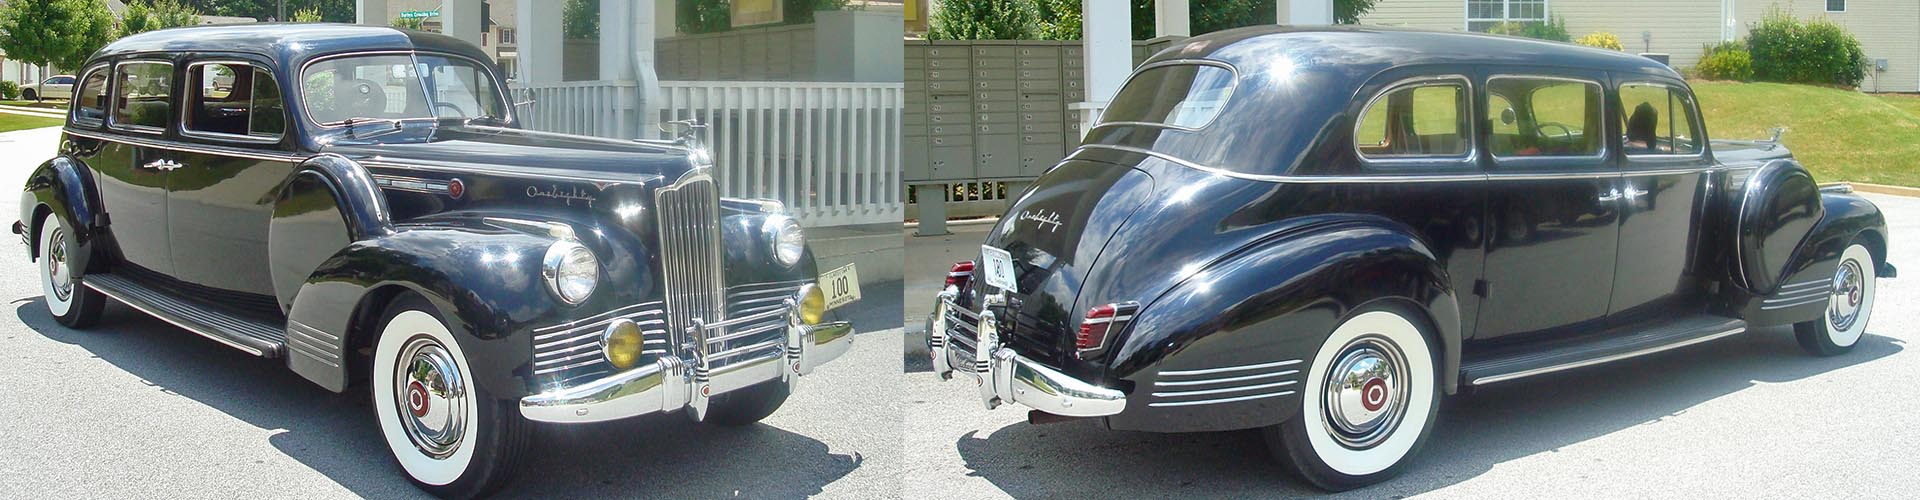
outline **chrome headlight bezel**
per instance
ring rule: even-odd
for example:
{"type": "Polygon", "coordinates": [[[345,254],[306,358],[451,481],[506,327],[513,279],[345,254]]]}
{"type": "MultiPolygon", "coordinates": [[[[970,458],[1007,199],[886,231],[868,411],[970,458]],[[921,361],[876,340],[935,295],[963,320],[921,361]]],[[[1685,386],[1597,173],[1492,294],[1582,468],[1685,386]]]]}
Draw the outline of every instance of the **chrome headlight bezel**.
{"type": "Polygon", "coordinates": [[[767,240],[769,255],[776,262],[783,266],[791,267],[797,264],[805,255],[806,241],[804,231],[794,218],[784,215],[771,215],[762,224],[763,237],[767,240]]]}
{"type": "Polygon", "coordinates": [[[575,241],[563,240],[551,244],[543,258],[543,277],[549,293],[567,305],[578,305],[585,301],[597,288],[599,277],[599,264],[596,256],[588,249],[575,241]],[[579,279],[584,279],[585,286],[579,286],[579,279]]]}

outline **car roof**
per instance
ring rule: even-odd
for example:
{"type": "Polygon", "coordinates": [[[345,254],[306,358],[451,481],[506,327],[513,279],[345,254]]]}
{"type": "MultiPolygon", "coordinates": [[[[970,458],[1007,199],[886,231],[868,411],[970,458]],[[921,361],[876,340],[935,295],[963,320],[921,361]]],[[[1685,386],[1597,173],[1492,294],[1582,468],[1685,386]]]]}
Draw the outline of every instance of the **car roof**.
{"type": "Polygon", "coordinates": [[[1678,78],[1674,70],[1653,60],[1623,52],[1534,39],[1464,32],[1349,25],[1312,27],[1260,26],[1227,30],[1182,40],[1150,58],[1148,63],[1171,59],[1210,59],[1231,64],[1243,72],[1258,71],[1279,61],[1274,55],[1295,54],[1294,61],[1325,65],[1367,67],[1382,70],[1394,67],[1431,64],[1513,65],[1565,67],[1604,71],[1662,74],[1678,78]]]}
{"type": "Polygon", "coordinates": [[[329,23],[258,23],[183,27],[140,33],[114,41],[94,54],[93,59],[157,52],[238,52],[264,55],[281,64],[298,64],[315,57],[344,52],[393,50],[398,51],[422,50],[453,53],[483,60],[491,59],[471,44],[440,34],[381,26],[329,23]]]}

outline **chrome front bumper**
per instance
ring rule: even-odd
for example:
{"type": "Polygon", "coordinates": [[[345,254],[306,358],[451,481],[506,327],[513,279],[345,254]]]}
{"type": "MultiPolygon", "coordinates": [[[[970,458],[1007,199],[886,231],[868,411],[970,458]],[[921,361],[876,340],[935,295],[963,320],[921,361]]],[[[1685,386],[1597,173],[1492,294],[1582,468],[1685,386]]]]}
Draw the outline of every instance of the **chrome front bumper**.
{"type": "MultiPolygon", "coordinates": [[[[950,356],[970,354],[961,349],[955,349],[950,335],[949,314],[956,292],[950,289],[939,294],[929,329],[929,347],[934,372],[945,380],[957,372],[973,379],[979,388],[981,400],[989,410],[1003,403],[1017,403],[1051,414],[1074,417],[1097,417],[1118,414],[1126,407],[1126,395],[1120,391],[1091,384],[1027,358],[1000,344],[996,319],[990,307],[983,307],[977,325],[976,347],[970,358],[955,360],[950,356]]],[[[992,304],[998,296],[989,296],[987,301],[992,304]]]]}
{"type": "MultiPolygon", "coordinates": [[[[800,321],[797,309],[790,301],[788,307],[762,314],[785,314],[787,318],[785,349],[743,360],[704,373],[699,367],[698,353],[686,359],[670,354],[661,356],[654,361],[592,382],[524,397],[520,402],[521,414],[530,420],[561,423],[595,422],[686,409],[696,421],[704,419],[708,400],[714,396],[775,380],[794,386],[798,377],[813,372],[817,367],[846,353],[854,339],[854,329],[847,321],[805,325],[800,321]]],[[[716,329],[766,318],[754,315],[694,328],[716,329]]]]}

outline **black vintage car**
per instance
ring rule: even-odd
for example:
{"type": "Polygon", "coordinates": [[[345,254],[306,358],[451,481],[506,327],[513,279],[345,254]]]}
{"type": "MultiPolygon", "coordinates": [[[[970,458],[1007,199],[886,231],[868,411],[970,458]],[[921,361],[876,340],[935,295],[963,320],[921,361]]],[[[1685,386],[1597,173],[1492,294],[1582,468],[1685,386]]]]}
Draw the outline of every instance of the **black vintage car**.
{"type": "Polygon", "coordinates": [[[1469,388],[1662,351],[1775,325],[1792,325],[1802,346],[1819,356],[1841,354],[1859,342],[1871,314],[1876,277],[1892,277],[1884,218],[1873,204],[1840,187],[1822,188],[1776,141],[1710,142],[1687,81],[1660,63],[1616,52],[1514,38],[1367,28],[1293,29],[1268,27],[1233,30],[1190,39],[1150,57],[1121,89],[1083,145],[1022,193],[986,239],[979,259],[955,265],[930,321],[932,363],[943,378],[956,371],[976,381],[986,406],[1015,402],[1034,408],[1033,422],[1099,416],[1113,429],[1173,432],[1263,428],[1273,453],[1315,486],[1337,490],[1375,483],[1398,473],[1432,430],[1441,397],[1469,388]]]}
{"type": "Polygon", "coordinates": [[[84,66],[58,155],[29,176],[15,228],[39,263],[47,305],[61,324],[80,329],[95,323],[110,298],[238,350],[284,361],[296,373],[329,390],[370,387],[380,431],[408,477],[430,492],[455,496],[477,495],[501,484],[527,441],[530,422],[589,422],[684,410],[694,419],[732,425],[755,422],[781,407],[797,377],[844,353],[853,337],[848,323],[824,321],[828,301],[802,230],[777,201],[721,198],[707,151],[690,133],[675,141],[626,141],[521,131],[497,67],[479,49],[446,36],[378,27],[309,24],[181,28],[131,36],[106,46],[84,66]]]}

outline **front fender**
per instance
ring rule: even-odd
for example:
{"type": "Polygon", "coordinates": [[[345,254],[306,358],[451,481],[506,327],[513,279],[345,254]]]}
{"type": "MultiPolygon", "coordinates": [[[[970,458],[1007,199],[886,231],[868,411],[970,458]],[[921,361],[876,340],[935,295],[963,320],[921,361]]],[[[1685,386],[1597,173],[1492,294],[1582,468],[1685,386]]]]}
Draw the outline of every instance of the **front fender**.
{"type": "Polygon", "coordinates": [[[1276,371],[1299,370],[1288,377],[1257,381],[1264,384],[1303,379],[1314,352],[1340,322],[1363,306],[1382,301],[1394,302],[1426,314],[1441,360],[1443,388],[1450,392],[1456,387],[1460,347],[1460,322],[1455,291],[1442,263],[1411,229],[1383,218],[1361,216],[1314,226],[1258,242],[1199,271],[1142,308],[1128,326],[1108,369],[1108,378],[1130,387],[1127,410],[1108,419],[1112,428],[1161,431],[1213,431],[1261,427],[1285,421],[1297,411],[1300,388],[1285,396],[1205,404],[1166,405],[1180,400],[1156,398],[1154,384],[1162,371],[1269,365],[1276,371]]]}
{"type": "Polygon", "coordinates": [[[40,221],[34,216],[41,206],[65,222],[79,248],[75,255],[69,256],[76,270],[87,270],[94,247],[93,243],[98,235],[94,228],[99,212],[98,195],[88,166],[80,160],[67,156],[60,156],[43,163],[28,176],[20,207],[20,221],[26,231],[30,259],[38,255],[38,235],[40,221]]]}

